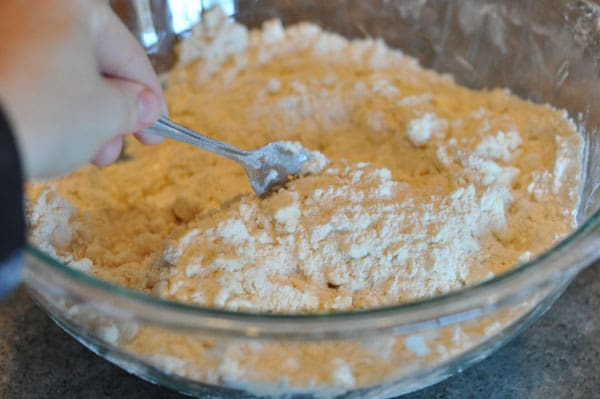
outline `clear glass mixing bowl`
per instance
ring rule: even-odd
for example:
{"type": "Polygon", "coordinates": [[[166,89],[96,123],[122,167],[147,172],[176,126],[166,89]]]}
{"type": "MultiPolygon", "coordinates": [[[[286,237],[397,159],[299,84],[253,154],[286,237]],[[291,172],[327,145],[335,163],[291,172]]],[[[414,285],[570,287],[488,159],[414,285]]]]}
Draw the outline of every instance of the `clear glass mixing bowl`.
{"type": "Polygon", "coordinates": [[[524,98],[565,108],[573,116],[586,140],[584,183],[578,211],[579,229],[539,257],[500,276],[455,293],[413,303],[349,313],[292,316],[236,313],[173,303],[105,283],[71,268],[30,246],[25,280],[34,298],[60,326],[93,351],[130,372],[148,380],[199,397],[247,398],[257,396],[294,397],[391,397],[433,384],[487,356],[542,314],[560,294],[576,274],[598,257],[599,240],[600,124],[600,6],[585,0],[492,1],[474,0],[439,1],[435,0],[259,1],[141,0],[112,2],[115,8],[147,48],[159,72],[166,71],[173,62],[173,47],[177,37],[200,19],[200,12],[219,3],[232,18],[253,28],[276,16],[286,24],[308,20],[349,37],[382,37],[388,44],[418,58],[424,66],[452,74],[460,83],[472,87],[506,87],[524,98]]]}

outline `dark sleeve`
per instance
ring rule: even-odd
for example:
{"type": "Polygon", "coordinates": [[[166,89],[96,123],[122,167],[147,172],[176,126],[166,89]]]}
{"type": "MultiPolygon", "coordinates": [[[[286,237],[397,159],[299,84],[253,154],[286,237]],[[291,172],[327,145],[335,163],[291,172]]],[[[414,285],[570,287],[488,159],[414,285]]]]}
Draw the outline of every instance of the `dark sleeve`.
{"type": "Polygon", "coordinates": [[[7,119],[0,108],[0,297],[6,289],[17,281],[16,274],[22,261],[21,252],[25,242],[25,231],[23,177],[19,155],[16,142],[7,119]]]}

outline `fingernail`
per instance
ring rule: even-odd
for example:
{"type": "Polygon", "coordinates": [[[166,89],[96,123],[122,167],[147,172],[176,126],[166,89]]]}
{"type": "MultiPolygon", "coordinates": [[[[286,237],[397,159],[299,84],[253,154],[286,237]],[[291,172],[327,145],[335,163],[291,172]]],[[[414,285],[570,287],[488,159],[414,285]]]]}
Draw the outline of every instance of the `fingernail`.
{"type": "Polygon", "coordinates": [[[145,88],[138,96],[138,119],[140,124],[140,128],[150,126],[159,117],[161,110],[162,105],[160,100],[158,96],[153,92],[145,88]]]}

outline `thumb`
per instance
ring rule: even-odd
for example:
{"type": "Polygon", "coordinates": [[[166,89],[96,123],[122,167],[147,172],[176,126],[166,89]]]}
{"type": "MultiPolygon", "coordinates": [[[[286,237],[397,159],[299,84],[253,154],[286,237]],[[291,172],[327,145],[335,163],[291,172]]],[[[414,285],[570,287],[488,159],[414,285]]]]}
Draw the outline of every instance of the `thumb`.
{"type": "Polygon", "coordinates": [[[106,129],[107,136],[106,140],[112,137],[137,132],[151,125],[159,117],[162,105],[161,98],[152,90],[140,84],[126,80],[114,78],[104,78],[105,85],[104,96],[102,107],[108,114],[105,120],[107,124],[106,129]]]}
{"type": "MultiPolygon", "coordinates": [[[[98,165],[106,165],[115,161],[120,154],[122,147],[122,135],[138,131],[152,124],[158,117],[162,108],[161,99],[151,90],[137,83],[115,78],[104,78],[104,94],[101,99],[100,109],[107,113],[101,117],[104,122],[100,148],[96,152],[92,162],[98,165]]],[[[160,142],[161,138],[150,137],[146,140],[140,140],[149,144],[160,142]]]]}

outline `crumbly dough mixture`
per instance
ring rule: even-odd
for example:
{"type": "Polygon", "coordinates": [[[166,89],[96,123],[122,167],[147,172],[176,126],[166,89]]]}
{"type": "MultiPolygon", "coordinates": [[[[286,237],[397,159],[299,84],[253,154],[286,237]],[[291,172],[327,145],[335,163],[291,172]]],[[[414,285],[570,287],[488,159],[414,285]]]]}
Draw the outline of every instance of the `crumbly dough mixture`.
{"type": "MultiPolygon", "coordinates": [[[[180,62],[169,77],[167,93],[172,119],[242,148],[256,148],[274,139],[299,143],[326,156],[315,156],[317,169],[263,200],[252,194],[245,173],[237,164],[182,143],[168,141],[154,148],[128,141],[124,160],[106,168],[87,166],[67,177],[30,186],[30,216],[32,242],[71,265],[110,282],[179,301],[234,310],[293,313],[328,312],[373,307],[433,296],[491,277],[535,256],[574,228],[583,141],[564,111],[524,101],[503,90],[474,91],[458,86],[451,78],[421,68],[415,60],[377,40],[349,40],[304,22],[284,29],[279,21],[267,22],[261,30],[249,31],[216,11],[208,13],[180,47],[180,62]]],[[[371,384],[426,361],[438,362],[475,344],[530,308],[525,306],[496,319],[440,329],[433,336],[375,337],[373,342],[232,342],[110,323],[95,329],[105,340],[115,342],[167,372],[211,383],[275,382],[279,388],[329,386],[346,388],[371,384]]],[[[90,310],[71,308],[68,313],[91,324],[98,323],[90,310]]]]}
{"type": "Polygon", "coordinates": [[[167,97],[173,119],[243,148],[255,148],[273,139],[296,141],[327,156],[317,163],[322,171],[294,181],[264,200],[252,194],[244,172],[237,164],[181,143],[169,141],[152,149],[128,141],[127,159],[109,168],[86,167],[68,177],[34,187],[31,219],[34,241],[41,247],[106,280],[171,299],[226,309],[292,313],[348,310],[402,302],[450,291],[502,272],[544,250],[574,228],[583,141],[564,112],[521,100],[504,90],[473,91],[457,86],[451,78],[420,68],[416,61],[376,40],[349,41],[306,22],[284,29],[279,21],[266,22],[262,30],[250,31],[213,11],[181,46],[181,61],[170,76],[167,97]]]}

